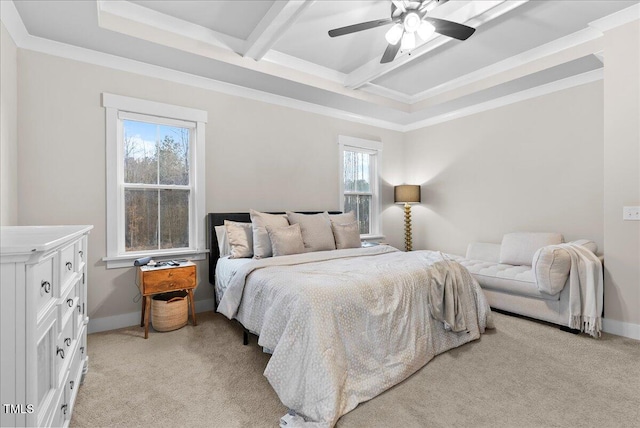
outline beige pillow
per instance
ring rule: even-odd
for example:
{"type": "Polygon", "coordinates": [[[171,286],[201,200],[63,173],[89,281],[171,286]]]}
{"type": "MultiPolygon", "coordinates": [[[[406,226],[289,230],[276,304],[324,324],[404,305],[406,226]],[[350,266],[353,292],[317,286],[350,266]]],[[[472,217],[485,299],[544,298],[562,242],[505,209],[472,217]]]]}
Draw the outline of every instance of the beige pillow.
{"type": "Polygon", "coordinates": [[[253,242],[252,223],[242,223],[225,220],[224,223],[229,243],[230,251],[230,258],[234,259],[239,258],[248,258],[253,256],[253,242]]]}
{"type": "Polygon", "coordinates": [[[562,290],[569,275],[571,264],[571,257],[567,251],[561,248],[554,246],[546,246],[537,250],[533,257],[532,268],[535,276],[538,289],[553,296],[562,290]]]}
{"type": "Polygon", "coordinates": [[[359,231],[358,222],[356,221],[344,224],[339,224],[335,222],[332,222],[332,228],[337,249],[356,248],[361,247],[361,241],[359,231]]]}
{"type": "Polygon", "coordinates": [[[329,214],[329,218],[331,222],[332,223],[345,224],[350,223],[356,221],[355,211],[351,211],[347,213],[335,214],[329,214]]]}
{"type": "Polygon", "coordinates": [[[327,213],[311,214],[300,214],[291,212],[287,212],[287,217],[290,224],[299,224],[304,242],[305,249],[310,252],[315,251],[334,250],[336,247],[329,217],[327,213]]]}
{"type": "Polygon", "coordinates": [[[294,225],[283,227],[273,227],[267,224],[266,229],[269,236],[272,247],[273,256],[280,256],[304,253],[305,249],[299,224],[294,224],[294,225]]]}
{"type": "Polygon", "coordinates": [[[563,236],[558,233],[542,233],[520,232],[505,234],[503,238],[500,251],[500,263],[514,265],[524,265],[531,266],[534,254],[537,250],[545,246],[559,244],[563,242],[563,236]]]}
{"type": "Polygon", "coordinates": [[[253,243],[253,254],[254,258],[272,257],[272,247],[269,236],[266,229],[267,225],[274,227],[285,227],[289,225],[286,215],[277,215],[259,212],[252,209],[251,208],[250,213],[252,223],[253,243]]]}
{"type": "Polygon", "coordinates": [[[215,226],[215,231],[219,249],[220,257],[228,256],[230,253],[228,238],[225,225],[221,225],[219,226],[215,226]]]}

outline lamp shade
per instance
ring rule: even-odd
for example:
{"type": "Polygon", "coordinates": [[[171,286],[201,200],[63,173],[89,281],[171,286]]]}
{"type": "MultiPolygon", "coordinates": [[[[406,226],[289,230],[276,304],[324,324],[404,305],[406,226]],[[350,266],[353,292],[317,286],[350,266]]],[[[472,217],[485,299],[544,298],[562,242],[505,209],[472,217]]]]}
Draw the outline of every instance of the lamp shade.
{"type": "Polygon", "coordinates": [[[394,187],[394,203],[421,203],[421,189],[419,185],[400,185],[394,187]]]}

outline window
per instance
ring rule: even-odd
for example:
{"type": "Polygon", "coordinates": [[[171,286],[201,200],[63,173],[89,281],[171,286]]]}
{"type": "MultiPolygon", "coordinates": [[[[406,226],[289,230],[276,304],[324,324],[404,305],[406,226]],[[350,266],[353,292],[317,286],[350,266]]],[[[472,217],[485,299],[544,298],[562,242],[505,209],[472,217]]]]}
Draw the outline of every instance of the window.
{"type": "Polygon", "coordinates": [[[146,256],[173,258],[177,256],[192,258],[203,258],[205,250],[204,220],[204,156],[206,112],[198,110],[103,93],[103,105],[106,109],[107,177],[107,255],[104,259],[108,268],[131,266],[134,259],[146,256]]]}
{"type": "Polygon", "coordinates": [[[378,166],[382,146],[380,142],[365,140],[351,137],[339,136],[340,155],[341,189],[341,205],[344,212],[352,211],[356,214],[361,236],[366,237],[374,237],[380,235],[379,218],[380,205],[379,200],[379,189],[378,166]]]}

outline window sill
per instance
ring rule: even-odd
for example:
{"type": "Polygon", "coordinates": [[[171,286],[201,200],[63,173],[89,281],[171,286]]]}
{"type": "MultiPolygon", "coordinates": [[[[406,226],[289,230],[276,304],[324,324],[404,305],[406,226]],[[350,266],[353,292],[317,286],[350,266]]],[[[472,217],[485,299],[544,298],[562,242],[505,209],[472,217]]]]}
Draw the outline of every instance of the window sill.
{"type": "Polygon", "coordinates": [[[373,241],[377,242],[385,239],[385,236],[380,234],[371,234],[367,235],[361,235],[361,241],[373,241]]]}
{"type": "MultiPolygon", "coordinates": [[[[177,258],[181,258],[194,261],[195,260],[202,260],[206,259],[206,254],[210,251],[206,250],[184,250],[158,254],[151,254],[147,255],[158,261],[162,261],[171,260],[177,258]]],[[[103,257],[102,261],[106,262],[106,269],[123,268],[129,268],[134,266],[134,261],[146,255],[129,255],[109,257],[103,257]]]]}

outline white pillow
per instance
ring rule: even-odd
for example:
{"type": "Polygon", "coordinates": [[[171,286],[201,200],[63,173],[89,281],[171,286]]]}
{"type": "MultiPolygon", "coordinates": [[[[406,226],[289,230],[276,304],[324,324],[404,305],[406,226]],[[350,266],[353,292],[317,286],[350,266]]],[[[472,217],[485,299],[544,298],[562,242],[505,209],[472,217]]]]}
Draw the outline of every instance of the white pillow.
{"type": "Polygon", "coordinates": [[[346,224],[339,224],[335,222],[331,223],[337,249],[356,248],[361,247],[361,242],[358,224],[357,220],[346,224]]]}
{"type": "Polygon", "coordinates": [[[347,213],[335,214],[329,214],[327,213],[331,222],[332,223],[345,224],[355,222],[353,221],[356,221],[355,211],[351,211],[347,213]]]}
{"type": "Polygon", "coordinates": [[[219,226],[215,226],[215,230],[220,256],[221,258],[230,254],[230,249],[226,229],[224,225],[219,226]]]}
{"type": "Polygon", "coordinates": [[[280,256],[304,253],[305,249],[299,223],[284,227],[273,227],[267,224],[266,229],[269,236],[272,247],[273,256],[280,256]]]}
{"type": "Polygon", "coordinates": [[[277,215],[259,212],[252,209],[251,208],[250,213],[252,223],[253,243],[253,256],[258,259],[272,256],[272,246],[266,227],[268,225],[274,227],[285,227],[289,225],[286,215],[277,215]]]}
{"type": "Polygon", "coordinates": [[[505,234],[503,238],[500,251],[500,263],[514,265],[524,265],[531,266],[534,254],[539,249],[545,246],[559,244],[563,242],[563,238],[561,234],[557,233],[542,233],[520,232],[505,234]]]}
{"type": "Polygon", "coordinates": [[[234,259],[239,258],[248,258],[253,256],[253,244],[252,223],[244,223],[225,220],[224,223],[226,229],[230,250],[230,258],[234,259]]]}
{"type": "Polygon", "coordinates": [[[310,252],[315,251],[333,250],[336,249],[335,242],[328,213],[310,214],[303,214],[287,212],[287,217],[290,224],[299,224],[304,242],[305,249],[310,252]]]}
{"type": "Polygon", "coordinates": [[[562,290],[569,275],[571,264],[571,258],[568,252],[564,249],[553,246],[546,246],[537,250],[533,257],[532,265],[538,289],[553,296],[562,290]]]}

